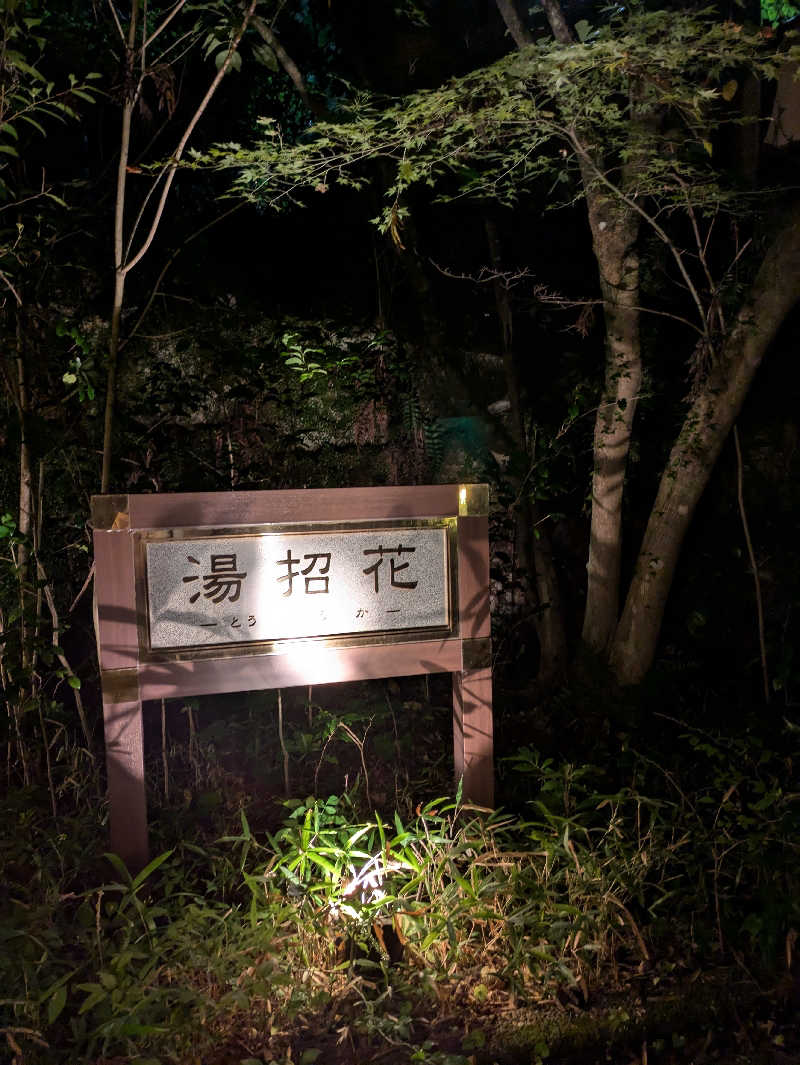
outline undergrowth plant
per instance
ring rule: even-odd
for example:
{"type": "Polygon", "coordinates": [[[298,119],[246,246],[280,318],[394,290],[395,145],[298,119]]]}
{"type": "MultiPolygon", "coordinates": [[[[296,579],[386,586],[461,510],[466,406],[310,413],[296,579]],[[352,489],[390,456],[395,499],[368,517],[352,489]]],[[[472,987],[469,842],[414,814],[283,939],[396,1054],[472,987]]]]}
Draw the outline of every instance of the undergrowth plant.
{"type": "MultiPolygon", "coordinates": [[[[190,840],[187,829],[134,876],[115,855],[97,856],[96,839],[104,833],[102,806],[74,810],[55,826],[31,791],[10,800],[0,854],[8,899],[0,911],[0,1034],[19,1065],[121,1057],[126,1061],[188,1063],[233,1039],[243,1061],[287,1062],[296,1034],[336,1027],[341,1039],[358,1045],[406,1047],[408,1059],[442,1063],[446,1058],[426,1036],[428,1019],[448,1010],[465,1011],[475,1032],[490,1011],[561,997],[578,1005],[590,1003],[598,988],[674,980],[720,961],[766,973],[798,924],[797,792],[792,787],[792,751],[777,751],[755,733],[727,739],[682,724],[669,765],[625,740],[613,767],[546,757],[532,748],[520,748],[503,770],[528,786],[529,800],[521,811],[487,814],[456,797],[419,802],[410,814],[365,808],[365,790],[284,802],[275,828],[253,828],[245,808],[217,841],[190,840]]],[[[470,1034],[451,1061],[467,1061],[480,1036],[470,1034]]]]}

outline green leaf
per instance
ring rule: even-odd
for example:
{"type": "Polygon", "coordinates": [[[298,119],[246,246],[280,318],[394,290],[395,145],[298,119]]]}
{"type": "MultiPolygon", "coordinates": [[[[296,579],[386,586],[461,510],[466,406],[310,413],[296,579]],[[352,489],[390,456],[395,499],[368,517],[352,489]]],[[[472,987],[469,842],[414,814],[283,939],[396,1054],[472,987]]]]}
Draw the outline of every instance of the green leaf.
{"type": "Polygon", "coordinates": [[[326,872],[328,872],[331,876],[335,876],[339,874],[339,870],[329,861],[325,858],[317,851],[308,851],[308,860],[317,865],[326,872]]]}
{"type": "Polygon", "coordinates": [[[267,68],[274,73],[277,73],[279,69],[278,61],[273,49],[269,47],[265,42],[252,48],[252,53],[257,62],[267,68]]]}
{"type": "MultiPolygon", "coordinates": [[[[223,66],[228,55],[228,49],[227,48],[215,54],[215,64],[218,70],[223,66]]],[[[241,57],[237,51],[232,57],[228,69],[237,71],[240,70],[242,62],[241,57]]]]}
{"type": "Polygon", "coordinates": [[[79,677],[72,675],[67,678],[69,686],[78,691],[81,687],[81,681],[79,677]]]}
{"type": "Polygon", "coordinates": [[[20,115],[19,119],[27,123],[32,126],[43,135],[46,135],[46,130],[41,124],[29,115],[20,115]]]}
{"type": "Polygon", "coordinates": [[[47,1014],[48,1016],[48,1023],[53,1024],[62,1011],[66,1003],[68,990],[67,985],[63,985],[54,992],[49,1001],[47,1014]]]}
{"type": "Polygon", "coordinates": [[[20,53],[10,50],[6,50],[6,57],[16,69],[45,84],[46,80],[42,74],[24,60],[20,53]]]}
{"type": "Polygon", "coordinates": [[[108,997],[107,990],[100,988],[90,994],[80,1007],[79,1014],[83,1014],[108,997]]]}
{"type": "Polygon", "coordinates": [[[105,852],[104,855],[110,862],[114,868],[129,886],[132,882],[132,878],[123,860],[116,854],[112,852],[105,852]]]}
{"type": "Polygon", "coordinates": [[[586,20],[582,19],[575,24],[574,29],[580,43],[584,43],[591,32],[592,28],[590,23],[586,20]]]}
{"type": "Polygon", "coordinates": [[[131,884],[132,891],[136,891],[141,884],[157,869],[172,855],[173,849],[164,852],[155,858],[143,869],[138,874],[133,880],[131,884]]]}

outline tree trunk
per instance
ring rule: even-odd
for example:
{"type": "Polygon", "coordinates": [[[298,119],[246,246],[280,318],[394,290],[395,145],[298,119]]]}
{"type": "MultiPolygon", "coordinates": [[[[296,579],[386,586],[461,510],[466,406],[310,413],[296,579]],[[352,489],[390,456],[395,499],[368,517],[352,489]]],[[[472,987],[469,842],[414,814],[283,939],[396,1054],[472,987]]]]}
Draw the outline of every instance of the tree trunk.
{"type": "Polygon", "coordinates": [[[639,217],[625,205],[613,202],[607,195],[587,192],[587,204],[604,305],[606,335],[605,382],[596,417],[594,433],[591,520],[586,603],[582,636],[584,643],[597,653],[604,653],[610,645],[618,620],[624,482],[633,424],[642,374],[639,329],[639,259],[636,244],[639,228],[639,217]]]}
{"type": "Polygon", "coordinates": [[[533,39],[523,22],[514,0],[496,0],[497,5],[509,33],[512,37],[518,49],[533,43],[533,39]]]}
{"type": "Polygon", "coordinates": [[[632,582],[611,651],[612,665],[621,684],[639,683],[652,664],[667,599],[682,543],[694,512],[726,438],[741,409],[754,376],[782,322],[797,301],[800,272],[800,204],[792,212],[767,251],[747,299],[739,313],[716,362],[689,409],[665,469],[645,533],[632,582]]]}
{"type": "MultiPolygon", "coordinates": [[[[134,237],[149,197],[145,198],[144,203],[134,224],[126,248],[124,242],[124,221],[126,201],[126,185],[133,109],[137,101],[144,76],[144,70],[133,88],[132,83],[135,59],[139,55],[144,69],[144,52],[147,42],[143,41],[137,53],[136,41],[139,0],[133,0],[125,52],[126,86],[122,116],[114,227],[115,288],[112,311],[108,359],[101,493],[109,492],[117,366],[120,344],[120,331],[126,277],[148,252],[159,228],[165,206],[186,144],[229,68],[257,6],[258,0],[251,0],[244,14],[243,21],[231,40],[227,54],[203,97],[185,127],[182,135],[168,162],[163,164],[151,191],[161,182],[161,189],[146,236],[142,239],[138,252],[133,250],[134,237]]],[[[149,41],[165,26],[179,8],[174,8],[172,13],[166,15],[159,28],[150,34],[149,41]]]]}
{"type": "Polygon", "coordinates": [[[28,433],[29,400],[23,348],[22,306],[17,306],[16,310],[16,333],[17,397],[20,428],[18,532],[25,538],[18,543],[16,560],[20,615],[21,649],[21,663],[24,669],[29,665],[31,649],[29,645],[28,608],[31,597],[29,546],[33,532],[35,503],[34,498],[32,462],[28,433]]]}
{"type": "MultiPolygon", "coordinates": [[[[32,464],[27,429],[29,406],[23,347],[22,308],[16,307],[16,353],[18,415],[20,423],[19,490],[19,507],[17,527],[20,534],[28,539],[32,536],[34,508],[32,464]]],[[[28,546],[25,542],[18,544],[17,562],[20,585],[24,585],[27,579],[28,559],[28,546]]]]}
{"type": "MultiPolygon", "coordinates": [[[[604,306],[606,338],[605,382],[595,421],[591,519],[587,590],[582,639],[595,653],[607,652],[618,621],[622,536],[622,507],[625,475],[642,372],[639,330],[639,259],[636,245],[640,226],[639,215],[625,203],[596,188],[598,173],[602,172],[603,162],[582,148],[578,155],[604,306]]],[[[541,0],[554,37],[563,46],[576,42],[557,0],[541,0]]],[[[511,34],[515,34],[506,9],[515,12],[513,0],[496,0],[511,34]]],[[[626,167],[635,168],[635,160],[626,167]]]]}
{"type": "MultiPolygon", "coordinates": [[[[116,398],[116,380],[119,351],[121,317],[123,305],[126,274],[124,268],[124,224],[126,200],[127,172],[130,149],[132,116],[139,90],[125,84],[121,121],[120,142],[114,222],[114,258],[115,280],[113,304],[111,316],[107,371],[101,482],[100,492],[105,494],[109,492],[112,449],[114,413],[116,398]]],[[[134,66],[139,0],[132,0],[124,66],[126,82],[134,77],[134,66]]]]}
{"type": "Polygon", "coordinates": [[[559,0],[541,0],[541,5],[544,10],[555,39],[562,44],[567,44],[572,43],[575,39],[571,29],[565,19],[559,0]]]}

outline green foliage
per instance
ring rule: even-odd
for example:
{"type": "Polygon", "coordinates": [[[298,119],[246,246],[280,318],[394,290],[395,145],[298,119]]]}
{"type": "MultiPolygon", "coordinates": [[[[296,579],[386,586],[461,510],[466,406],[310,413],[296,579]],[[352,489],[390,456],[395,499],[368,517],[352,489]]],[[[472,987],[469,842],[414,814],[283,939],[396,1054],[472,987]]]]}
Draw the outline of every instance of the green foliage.
{"type": "Polygon", "coordinates": [[[800,5],[793,0],[761,0],[761,15],[762,21],[767,22],[774,26],[782,21],[789,20],[796,18],[800,15],[800,5]]]}
{"type": "MultiPolygon", "coordinates": [[[[796,926],[799,869],[793,841],[798,810],[788,762],[796,745],[787,734],[776,751],[754,730],[728,739],[678,723],[669,764],[624,743],[611,771],[607,765],[579,764],[523,748],[504,764],[504,775],[531,795],[520,814],[478,815],[458,798],[424,801],[408,816],[374,811],[364,820],[354,794],[285,802],[279,826],[259,831],[242,809],[236,815],[237,827],[212,844],[176,840],[135,876],[113,854],[105,857],[114,873],[110,881],[92,856],[92,840],[103,831],[97,807],[78,789],[56,828],[39,809],[31,792],[9,797],[0,848],[9,904],[0,914],[1,1026],[27,1029],[26,1059],[31,1065],[115,1055],[185,1061],[199,1057],[237,1032],[237,1050],[267,1060],[286,1061],[290,1032],[311,1024],[318,1010],[373,1046],[406,1046],[410,1061],[464,1061],[486,1044],[486,1009],[509,1000],[534,1005],[555,992],[578,1003],[606,981],[647,980],[664,995],[677,978],[719,959],[720,944],[731,942],[741,961],[765,973],[778,961],[787,930],[796,926]],[[445,1008],[458,1008],[463,1042],[455,1056],[418,1037],[423,1019],[445,1008]]],[[[316,1048],[313,1037],[295,1045],[291,1061],[316,1048]]],[[[549,1051],[541,1040],[535,1054],[546,1061],[549,1051]]]]}
{"type": "Polygon", "coordinates": [[[308,356],[315,356],[320,357],[324,354],[323,349],[303,346],[298,335],[294,333],[286,333],[281,340],[285,350],[281,353],[284,358],[285,365],[291,368],[297,372],[301,383],[311,380],[319,376],[327,376],[328,371],[320,362],[314,361],[308,356]]]}
{"type": "MultiPolygon", "coordinates": [[[[39,5],[23,3],[4,3],[0,18],[2,76],[0,82],[0,154],[13,160],[20,157],[21,140],[32,131],[46,137],[48,122],[79,118],[78,103],[95,103],[97,89],[94,83],[99,75],[91,72],[80,77],[70,73],[67,86],[60,89],[41,72],[46,41],[46,22],[35,14],[39,5]]],[[[11,162],[0,159],[0,198],[8,200],[16,183],[10,176],[11,162]]],[[[44,189],[41,194],[63,204],[54,193],[44,189]]]]}
{"type": "Polygon", "coordinates": [[[580,166],[588,183],[618,182],[635,161],[635,178],[627,193],[636,198],[654,197],[662,209],[699,205],[709,208],[729,201],[733,193],[714,169],[713,138],[722,125],[741,121],[726,105],[737,88],[736,71],[752,70],[760,77],[775,76],[778,60],[760,34],[700,12],[644,11],[636,7],[590,32],[585,26],[581,44],[564,46],[545,40],[438,88],[386,103],[360,95],[353,98],[347,123],[317,123],[303,143],[287,147],[272,120],[263,120],[261,143],[246,151],[238,145],[219,145],[204,158],[217,167],[236,171],[234,190],[247,198],[276,207],[303,199],[302,191],[323,192],[334,183],[363,189],[373,176],[364,161],[382,159],[394,162],[394,179],[386,190],[387,206],[377,222],[386,231],[398,225],[406,208],[399,202],[412,185],[434,186],[441,200],[467,195],[509,204],[526,188],[545,178],[562,203],[579,195],[574,179],[580,166]],[[585,171],[586,159],[601,147],[606,163],[593,175],[585,171]]]}
{"type": "Polygon", "coordinates": [[[62,382],[70,387],[74,386],[73,390],[81,403],[94,401],[96,395],[93,356],[89,341],[75,326],[69,326],[64,322],[59,322],[56,327],[56,337],[69,337],[72,342],[71,350],[76,352],[70,360],[68,370],[62,374],[62,382]]]}
{"type": "Polygon", "coordinates": [[[41,14],[40,5],[21,0],[3,4],[0,14],[0,199],[5,209],[16,207],[14,225],[0,223],[0,279],[6,294],[22,305],[21,287],[32,263],[41,259],[47,225],[45,208],[65,209],[66,203],[42,173],[35,176],[33,189],[26,184],[25,154],[31,137],[46,137],[53,124],[78,120],[84,106],[95,103],[98,94],[97,73],[68,74],[66,86],[58,87],[46,73],[51,58],[46,55],[47,19],[41,14]],[[33,204],[38,213],[33,215],[33,204]]]}

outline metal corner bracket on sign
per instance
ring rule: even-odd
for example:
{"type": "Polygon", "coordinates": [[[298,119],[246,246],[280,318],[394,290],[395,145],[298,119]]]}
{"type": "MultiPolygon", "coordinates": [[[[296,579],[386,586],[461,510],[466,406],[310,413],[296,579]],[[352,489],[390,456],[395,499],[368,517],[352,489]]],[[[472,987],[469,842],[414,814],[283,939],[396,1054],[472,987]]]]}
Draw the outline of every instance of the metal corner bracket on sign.
{"type": "Polygon", "coordinates": [[[458,505],[458,516],[489,516],[489,486],[485,484],[467,484],[459,486],[458,505]]]}

